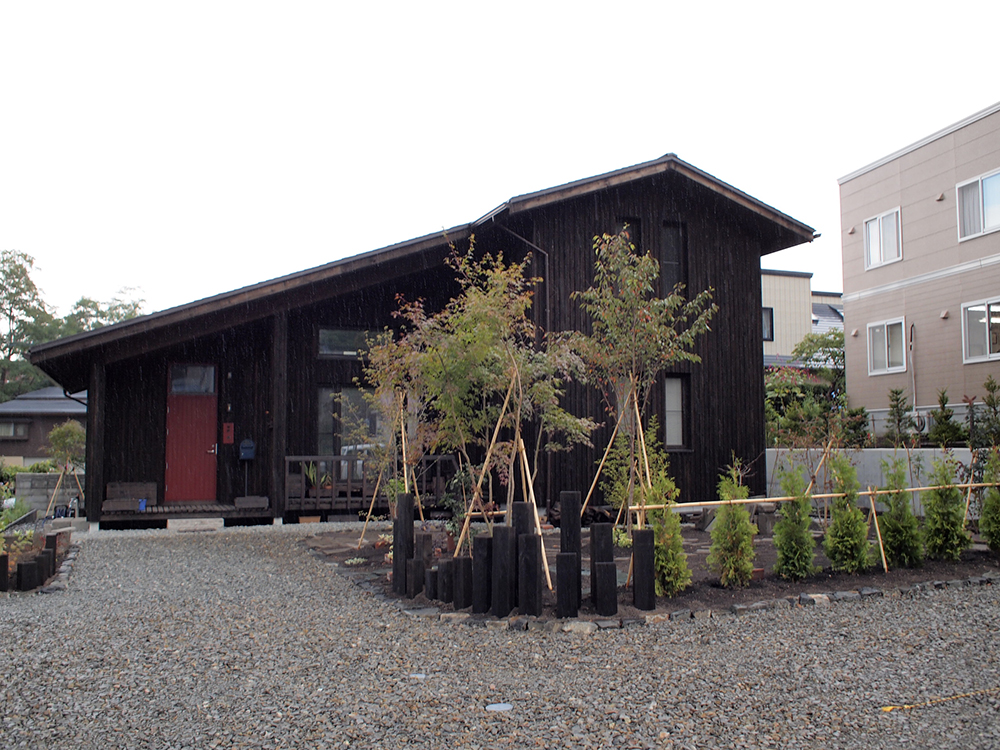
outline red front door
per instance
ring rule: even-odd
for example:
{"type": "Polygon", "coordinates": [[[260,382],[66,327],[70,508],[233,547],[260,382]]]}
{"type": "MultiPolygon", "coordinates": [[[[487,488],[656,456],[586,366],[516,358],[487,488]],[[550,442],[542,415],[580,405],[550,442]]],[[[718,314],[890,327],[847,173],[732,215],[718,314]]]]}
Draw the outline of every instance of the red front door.
{"type": "Polygon", "coordinates": [[[217,403],[215,366],[200,364],[175,364],[170,367],[168,390],[166,424],[166,460],[164,502],[196,501],[211,502],[216,501],[217,455],[217,403]]]}

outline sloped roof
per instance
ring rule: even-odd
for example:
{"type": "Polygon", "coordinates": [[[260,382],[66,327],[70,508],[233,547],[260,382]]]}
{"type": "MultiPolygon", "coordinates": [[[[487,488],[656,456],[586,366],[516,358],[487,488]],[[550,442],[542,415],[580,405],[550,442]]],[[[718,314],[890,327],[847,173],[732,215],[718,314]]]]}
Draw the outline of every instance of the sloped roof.
{"type": "Polygon", "coordinates": [[[84,416],[87,410],[86,401],[86,390],[72,395],[72,398],[67,397],[61,388],[53,386],[22,394],[6,402],[0,403],[0,416],[10,417],[17,416],[38,416],[49,415],[84,416]]]}
{"type": "Polygon", "coordinates": [[[440,266],[447,243],[465,240],[480,227],[504,222],[506,218],[574,198],[667,173],[675,173],[743,207],[774,228],[766,253],[811,241],[816,234],[812,228],[681,160],[673,153],[655,160],[512,198],[473,222],[249,286],[98,329],[33,347],[29,354],[30,360],[61,382],[73,381],[86,384],[85,375],[78,371],[85,361],[80,357],[88,351],[115,346],[130,338],[157,335],[161,345],[190,336],[196,318],[199,333],[214,332],[228,327],[238,318],[240,322],[262,318],[315,301],[309,290],[321,287],[328,292],[350,283],[380,284],[413,272],[440,266]],[[176,333],[164,334],[171,327],[176,333]]]}

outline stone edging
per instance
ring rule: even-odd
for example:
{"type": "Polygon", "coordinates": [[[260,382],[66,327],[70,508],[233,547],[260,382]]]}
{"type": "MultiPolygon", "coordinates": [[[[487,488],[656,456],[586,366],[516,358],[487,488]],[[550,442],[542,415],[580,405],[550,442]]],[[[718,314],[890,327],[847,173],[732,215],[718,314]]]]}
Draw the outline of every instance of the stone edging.
{"type": "Polygon", "coordinates": [[[407,607],[405,601],[387,597],[379,586],[373,585],[370,581],[350,574],[336,566],[337,572],[360,588],[387,603],[396,604],[402,613],[415,618],[424,618],[444,623],[517,631],[538,630],[545,632],[560,632],[589,634],[602,630],[614,630],[676,622],[737,617],[761,611],[801,607],[827,607],[834,603],[858,601],[865,599],[911,596],[937,590],[1000,584],[1000,573],[990,573],[965,579],[944,581],[929,581],[887,590],[868,587],[857,590],[813,594],[807,593],[775,599],[735,605],[721,610],[698,610],[682,609],[671,612],[652,614],[639,618],[597,618],[592,620],[574,619],[540,619],[524,616],[503,618],[475,615],[465,612],[442,612],[436,607],[407,607]]]}

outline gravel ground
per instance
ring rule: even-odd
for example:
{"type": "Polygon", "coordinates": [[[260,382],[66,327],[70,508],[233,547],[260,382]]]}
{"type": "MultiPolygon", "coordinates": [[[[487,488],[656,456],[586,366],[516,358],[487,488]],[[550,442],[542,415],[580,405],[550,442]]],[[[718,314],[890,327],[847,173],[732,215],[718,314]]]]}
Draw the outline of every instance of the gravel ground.
{"type": "Polygon", "coordinates": [[[984,748],[1000,746],[1000,585],[969,586],[835,603],[583,633],[486,627],[406,614],[400,607],[356,585],[301,542],[320,527],[286,526],[204,533],[100,532],[77,536],[80,545],[66,589],[52,594],[0,594],[0,649],[4,663],[0,695],[0,746],[7,748],[460,748],[541,747],[645,748],[870,747],[984,748]],[[943,698],[950,700],[885,713],[883,706],[926,703],[943,698]],[[486,710],[497,703],[509,704],[510,711],[486,710]]]}

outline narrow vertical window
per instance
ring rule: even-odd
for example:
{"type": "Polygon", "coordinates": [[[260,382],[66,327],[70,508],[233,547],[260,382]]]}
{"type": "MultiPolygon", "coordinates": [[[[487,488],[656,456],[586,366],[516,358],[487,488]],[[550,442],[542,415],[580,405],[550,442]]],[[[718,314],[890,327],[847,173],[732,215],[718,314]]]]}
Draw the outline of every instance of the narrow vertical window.
{"type": "Polygon", "coordinates": [[[684,265],[685,257],[683,224],[666,222],[663,227],[661,238],[661,294],[665,297],[672,291],[677,284],[686,283],[684,265]]]}
{"type": "Polygon", "coordinates": [[[664,418],[664,437],[665,445],[669,447],[681,447],[685,445],[684,412],[684,379],[679,377],[667,377],[665,381],[664,418]]]}
{"type": "Polygon", "coordinates": [[[774,341],[774,330],[773,307],[764,307],[762,310],[763,334],[763,341],[774,341]]]}

